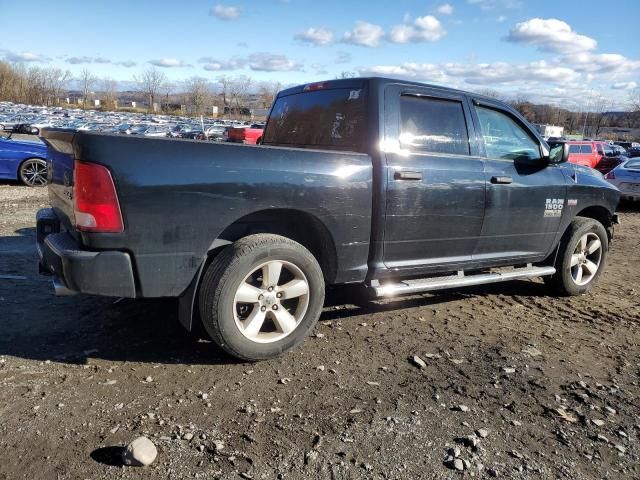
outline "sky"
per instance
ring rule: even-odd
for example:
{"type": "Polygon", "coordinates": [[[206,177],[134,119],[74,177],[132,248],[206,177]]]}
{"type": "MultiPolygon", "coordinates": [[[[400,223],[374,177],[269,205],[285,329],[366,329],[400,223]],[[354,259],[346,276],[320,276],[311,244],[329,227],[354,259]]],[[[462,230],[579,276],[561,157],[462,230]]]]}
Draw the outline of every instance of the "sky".
{"type": "Polygon", "coordinates": [[[447,1],[379,0],[224,0],[218,1],[188,0],[74,0],[0,0],[0,59],[32,65],[61,67],[76,76],[86,67],[99,77],[110,77],[127,86],[135,75],[152,66],[162,70],[170,80],[177,83],[193,76],[215,81],[221,75],[249,75],[257,81],[275,81],[288,85],[335,78],[343,72],[364,76],[388,76],[476,91],[493,90],[508,98],[522,97],[534,101],[588,110],[601,96],[623,109],[631,91],[640,87],[640,34],[636,25],[640,14],[640,0],[581,0],[451,0],[447,1]]]}

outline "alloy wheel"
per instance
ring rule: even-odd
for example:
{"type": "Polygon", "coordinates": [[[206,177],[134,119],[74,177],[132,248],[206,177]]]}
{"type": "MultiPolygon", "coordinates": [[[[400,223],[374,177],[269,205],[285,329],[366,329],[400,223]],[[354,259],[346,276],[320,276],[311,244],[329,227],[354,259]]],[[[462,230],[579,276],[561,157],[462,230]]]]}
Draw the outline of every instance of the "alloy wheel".
{"type": "Polygon", "coordinates": [[[20,170],[21,181],[30,186],[43,186],[47,184],[47,164],[43,160],[37,159],[29,159],[24,162],[20,170]]]}
{"type": "Polygon", "coordinates": [[[236,325],[241,333],[249,340],[260,343],[269,343],[278,341],[292,333],[298,326],[306,314],[309,303],[309,284],[302,270],[292,263],[281,260],[272,260],[258,266],[247,275],[237,288],[234,300],[234,316],[236,325]]]}
{"type": "Polygon", "coordinates": [[[589,232],[582,236],[578,242],[574,251],[571,257],[570,269],[572,278],[576,285],[583,286],[591,282],[599,270],[602,257],[602,244],[599,236],[592,232],[589,232]]]}

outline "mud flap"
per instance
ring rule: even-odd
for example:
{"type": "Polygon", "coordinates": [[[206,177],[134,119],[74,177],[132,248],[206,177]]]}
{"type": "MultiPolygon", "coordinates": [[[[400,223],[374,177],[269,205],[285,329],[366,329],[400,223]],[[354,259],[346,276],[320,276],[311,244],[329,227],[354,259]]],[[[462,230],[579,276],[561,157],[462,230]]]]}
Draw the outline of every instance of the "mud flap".
{"type": "Polygon", "coordinates": [[[196,275],[188,287],[178,299],[179,301],[179,320],[182,325],[187,331],[191,332],[194,326],[193,317],[195,313],[194,310],[194,305],[197,294],[197,289],[202,271],[202,265],[198,270],[196,275]]]}

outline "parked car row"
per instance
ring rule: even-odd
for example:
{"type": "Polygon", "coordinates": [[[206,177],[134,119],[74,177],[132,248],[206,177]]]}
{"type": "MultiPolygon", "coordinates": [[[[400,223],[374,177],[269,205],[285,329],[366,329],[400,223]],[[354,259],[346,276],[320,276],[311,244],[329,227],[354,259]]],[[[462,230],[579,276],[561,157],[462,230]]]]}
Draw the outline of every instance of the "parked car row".
{"type": "MultiPolygon", "coordinates": [[[[124,112],[105,112],[67,108],[49,108],[41,106],[19,105],[8,102],[0,102],[0,131],[38,135],[41,129],[46,127],[65,128],[81,131],[91,131],[152,137],[186,138],[219,141],[227,141],[229,129],[243,129],[262,130],[265,124],[246,121],[210,119],[196,119],[187,117],[164,115],[152,115],[124,112]]],[[[246,134],[234,133],[233,138],[241,138],[244,143],[256,143],[262,136],[252,131],[246,134]]]]}

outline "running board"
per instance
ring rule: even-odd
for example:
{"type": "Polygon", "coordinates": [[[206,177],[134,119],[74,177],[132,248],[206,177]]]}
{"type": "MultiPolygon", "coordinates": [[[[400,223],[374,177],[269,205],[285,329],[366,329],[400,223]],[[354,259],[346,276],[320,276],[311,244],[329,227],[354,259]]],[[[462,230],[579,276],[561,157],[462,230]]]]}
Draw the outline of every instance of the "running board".
{"type": "Polygon", "coordinates": [[[521,279],[553,275],[556,271],[554,267],[535,267],[530,264],[523,268],[515,268],[510,270],[465,276],[463,271],[459,271],[457,275],[409,280],[405,280],[397,283],[391,283],[375,285],[370,286],[374,292],[375,296],[380,297],[408,294],[454,288],[465,287],[521,279]]]}

